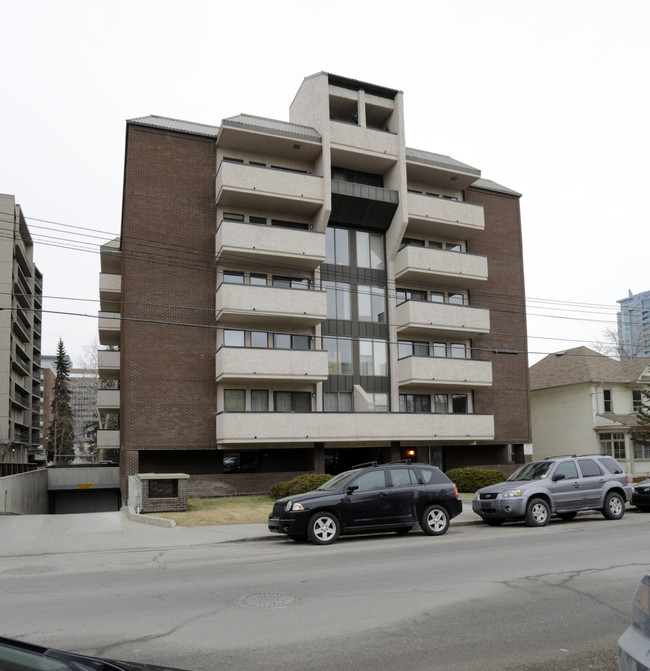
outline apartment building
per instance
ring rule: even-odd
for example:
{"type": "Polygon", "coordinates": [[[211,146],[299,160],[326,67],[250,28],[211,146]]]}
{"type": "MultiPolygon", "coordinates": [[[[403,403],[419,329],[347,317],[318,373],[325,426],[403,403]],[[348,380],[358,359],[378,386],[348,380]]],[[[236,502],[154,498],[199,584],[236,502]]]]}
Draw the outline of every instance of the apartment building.
{"type": "Polygon", "coordinates": [[[0,463],[26,464],[35,461],[40,452],[42,408],[41,375],[42,293],[43,279],[33,260],[33,242],[21,208],[12,195],[0,194],[0,463]]]}
{"type": "Polygon", "coordinates": [[[617,301],[620,305],[620,310],[617,314],[618,344],[621,358],[644,357],[650,357],[650,291],[633,294],[630,290],[627,297],[617,301]]]}
{"type": "Polygon", "coordinates": [[[98,352],[100,378],[118,381],[109,399],[98,393],[99,414],[119,417],[113,429],[99,431],[99,447],[120,448],[124,492],[126,477],[139,472],[190,473],[190,495],[268,492],[269,485],[304,472],[337,472],[360,462],[412,458],[448,468],[465,465],[510,466],[525,459],[525,444],[530,443],[528,375],[519,193],[482,178],[479,170],[450,157],[406,147],[402,92],[325,73],[305,78],[290,107],[289,122],[242,114],[212,126],[154,116],[127,121],[122,236],[101,248],[99,343],[120,349],[98,352]]]}

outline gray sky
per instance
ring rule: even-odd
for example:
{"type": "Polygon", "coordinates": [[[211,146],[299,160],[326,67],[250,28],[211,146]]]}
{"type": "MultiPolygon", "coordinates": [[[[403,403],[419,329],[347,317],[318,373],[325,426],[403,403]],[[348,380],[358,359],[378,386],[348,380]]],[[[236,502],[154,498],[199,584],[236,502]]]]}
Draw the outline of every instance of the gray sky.
{"type": "Polygon", "coordinates": [[[35,259],[44,277],[43,354],[54,353],[59,336],[76,363],[97,332],[99,245],[120,233],[125,119],[154,114],[215,125],[240,112],[288,120],[288,108],[304,77],[323,70],[404,91],[407,146],[446,154],[481,169],[483,176],[521,192],[531,363],[547,353],[601,340],[605,329],[615,327],[616,300],[650,288],[648,265],[649,217],[644,205],[648,182],[650,96],[648,83],[650,3],[646,0],[452,1],[266,2],[225,3],[212,0],[152,1],[0,0],[3,103],[0,107],[0,192],[13,194],[24,209],[35,243],[35,259]]]}

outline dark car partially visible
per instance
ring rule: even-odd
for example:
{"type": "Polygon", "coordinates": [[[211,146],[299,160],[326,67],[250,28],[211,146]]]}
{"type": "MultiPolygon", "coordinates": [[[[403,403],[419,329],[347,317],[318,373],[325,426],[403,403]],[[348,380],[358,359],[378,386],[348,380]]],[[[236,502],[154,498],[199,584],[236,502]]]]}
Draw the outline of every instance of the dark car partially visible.
{"type": "Polygon", "coordinates": [[[650,512],[650,479],[635,484],[631,500],[632,505],[636,506],[641,512],[650,512]]]}
{"type": "Polygon", "coordinates": [[[646,574],[641,581],[635,593],[632,610],[632,620],[631,624],[618,640],[618,671],[650,671],[650,574],[646,574]]]}

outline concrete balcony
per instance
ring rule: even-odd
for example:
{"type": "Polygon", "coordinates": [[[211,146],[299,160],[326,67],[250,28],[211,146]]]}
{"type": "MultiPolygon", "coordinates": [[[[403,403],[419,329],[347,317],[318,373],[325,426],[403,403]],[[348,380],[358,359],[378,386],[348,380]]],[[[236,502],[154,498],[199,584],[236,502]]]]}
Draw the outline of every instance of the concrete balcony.
{"type": "Polygon", "coordinates": [[[408,283],[468,288],[476,286],[486,281],[488,277],[488,264],[486,256],[428,248],[407,245],[397,253],[395,275],[397,280],[408,283]]]}
{"type": "Polygon", "coordinates": [[[492,385],[492,363],[487,361],[464,359],[409,356],[398,360],[398,382],[401,388],[414,388],[421,389],[425,387],[438,388],[469,389],[479,387],[488,387],[492,385]]]}
{"type": "Polygon", "coordinates": [[[389,132],[371,128],[362,127],[355,124],[332,120],[329,124],[332,164],[342,168],[365,171],[383,174],[390,166],[395,164],[400,153],[400,139],[398,135],[389,132]]]}
{"type": "Polygon", "coordinates": [[[398,305],[396,309],[396,316],[397,330],[400,337],[426,338],[435,336],[466,337],[489,333],[490,327],[489,309],[481,308],[476,308],[451,304],[409,300],[398,305]]]}
{"type": "Polygon", "coordinates": [[[116,389],[97,389],[97,409],[100,411],[115,411],[120,409],[120,391],[116,389]]]}
{"type": "Polygon", "coordinates": [[[98,449],[114,449],[120,447],[120,430],[97,430],[97,445],[98,449]]]}
{"type": "Polygon", "coordinates": [[[121,239],[118,237],[100,247],[100,256],[101,272],[111,274],[121,274],[121,239]]]}
{"type": "Polygon", "coordinates": [[[216,416],[217,445],[279,443],[310,444],[314,442],[343,443],[357,441],[384,442],[391,440],[435,442],[443,440],[469,442],[494,439],[494,421],[492,415],[459,414],[373,413],[279,413],[267,412],[263,413],[244,412],[240,413],[221,413],[216,416]]]}
{"type": "Polygon", "coordinates": [[[285,170],[222,161],[216,176],[216,201],[219,207],[249,210],[253,209],[309,217],[313,216],[321,207],[324,201],[324,180],[318,176],[285,170]]]}
{"type": "Polygon", "coordinates": [[[106,312],[99,312],[98,327],[100,344],[107,345],[119,346],[120,342],[121,321],[121,317],[120,313],[106,312]]]}
{"type": "Polygon", "coordinates": [[[216,381],[232,379],[241,380],[258,380],[316,382],[327,380],[328,375],[328,359],[326,351],[314,350],[266,349],[229,347],[221,347],[216,354],[216,381]]]}
{"type": "Polygon", "coordinates": [[[223,262],[232,261],[249,264],[256,261],[278,263],[311,270],[320,265],[325,260],[325,233],[274,226],[267,226],[228,221],[223,221],[217,229],[215,250],[217,261],[223,262]]]}
{"type": "Polygon", "coordinates": [[[121,300],[121,275],[101,272],[99,275],[100,310],[110,312],[119,311],[121,300]]]}
{"type": "Polygon", "coordinates": [[[222,283],[216,292],[216,318],[218,323],[222,325],[237,324],[242,326],[247,325],[261,324],[265,326],[280,328],[289,327],[311,327],[323,321],[327,315],[326,293],[321,291],[292,289],[251,285],[242,285],[222,283]]]}
{"type": "Polygon", "coordinates": [[[100,379],[118,379],[120,374],[120,351],[98,350],[98,372],[100,379]]]}
{"type": "Polygon", "coordinates": [[[407,235],[424,235],[428,234],[437,235],[454,239],[466,239],[477,232],[483,231],[485,227],[483,206],[443,198],[408,192],[408,212],[409,222],[407,235]]]}

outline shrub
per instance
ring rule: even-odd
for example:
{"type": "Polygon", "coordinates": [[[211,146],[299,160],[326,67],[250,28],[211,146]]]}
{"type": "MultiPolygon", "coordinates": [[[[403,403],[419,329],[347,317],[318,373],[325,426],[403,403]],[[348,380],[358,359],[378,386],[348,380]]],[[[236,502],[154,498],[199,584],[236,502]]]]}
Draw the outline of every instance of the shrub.
{"type": "Polygon", "coordinates": [[[271,497],[277,500],[286,496],[292,496],[314,490],[327,481],[333,476],[326,474],[302,474],[288,481],[279,482],[271,486],[270,491],[271,497]]]}
{"type": "Polygon", "coordinates": [[[457,468],[446,471],[446,474],[456,485],[459,492],[468,493],[473,493],[477,490],[486,486],[503,482],[506,478],[505,474],[497,470],[474,468],[457,468]]]}

